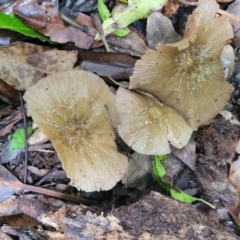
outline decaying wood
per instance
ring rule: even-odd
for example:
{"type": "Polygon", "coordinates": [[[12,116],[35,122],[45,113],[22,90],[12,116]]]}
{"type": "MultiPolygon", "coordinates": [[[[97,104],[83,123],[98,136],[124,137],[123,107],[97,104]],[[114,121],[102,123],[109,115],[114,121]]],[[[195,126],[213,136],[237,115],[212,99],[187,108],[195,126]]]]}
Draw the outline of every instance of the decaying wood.
{"type": "MultiPolygon", "coordinates": [[[[42,200],[21,199],[17,202],[19,211],[36,219],[47,229],[44,233],[48,235],[50,239],[57,232],[64,235],[66,240],[95,239],[105,239],[109,240],[116,239],[165,239],[169,240],[182,239],[204,239],[233,240],[238,238],[233,231],[214,221],[208,220],[204,213],[201,212],[191,205],[181,203],[166,197],[156,192],[152,192],[130,206],[123,206],[115,210],[110,214],[106,216],[102,213],[99,207],[67,204],[63,204],[59,207],[50,206],[49,202],[46,204],[46,198],[39,198],[42,200]],[[54,231],[47,227],[54,227],[54,231]]],[[[8,228],[5,226],[0,229],[6,232],[8,228]]]]}

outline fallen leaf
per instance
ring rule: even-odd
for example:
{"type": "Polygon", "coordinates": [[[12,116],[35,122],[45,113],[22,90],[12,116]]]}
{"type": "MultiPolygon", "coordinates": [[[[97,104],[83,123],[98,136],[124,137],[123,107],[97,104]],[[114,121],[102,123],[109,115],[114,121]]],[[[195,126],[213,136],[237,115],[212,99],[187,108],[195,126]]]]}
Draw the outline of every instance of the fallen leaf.
{"type": "Polygon", "coordinates": [[[13,7],[21,1],[23,0],[8,1],[6,0],[5,4],[1,4],[0,7],[0,12],[3,12],[7,14],[12,14],[13,12],[13,7]]]}
{"type": "Polygon", "coordinates": [[[36,38],[37,38],[43,41],[51,42],[49,39],[38,32],[34,29],[28,26],[24,23],[17,17],[11,14],[5,14],[1,12],[0,13],[0,18],[1,20],[0,25],[0,29],[6,29],[17,32],[29,37],[36,38]]]}
{"type": "Polygon", "coordinates": [[[117,51],[122,53],[126,53],[133,56],[137,56],[141,57],[149,49],[145,43],[141,38],[139,38],[137,34],[133,32],[132,32],[127,35],[127,36],[119,38],[120,37],[114,37],[110,36],[106,38],[110,46],[111,43],[111,47],[117,51]]]}
{"type": "Polygon", "coordinates": [[[19,96],[19,92],[11,86],[1,79],[0,80],[0,94],[5,97],[9,100],[13,102],[18,102],[20,101],[19,96]]]}
{"type": "MultiPolygon", "coordinates": [[[[235,45],[239,47],[240,45],[240,22],[236,21],[230,19],[231,24],[233,28],[234,34],[234,38],[235,36],[234,41],[235,45]]],[[[240,18],[240,1],[235,1],[229,5],[226,11],[231,14],[239,18],[240,18]]]]}
{"type": "Polygon", "coordinates": [[[181,149],[173,148],[175,147],[171,146],[171,151],[174,156],[175,156],[189,167],[190,169],[195,170],[196,160],[196,143],[194,139],[195,138],[195,134],[192,134],[192,135],[187,145],[181,149]]]}
{"type": "Polygon", "coordinates": [[[14,7],[14,13],[27,25],[32,27],[38,31],[46,36],[49,36],[52,41],[60,43],[72,42],[75,43],[76,47],[84,49],[88,49],[93,45],[94,41],[93,37],[78,29],[71,26],[66,27],[62,19],[59,14],[58,7],[56,6],[39,5],[39,0],[27,0],[20,3],[14,7]]]}
{"type": "Polygon", "coordinates": [[[74,66],[77,58],[77,51],[62,51],[54,49],[50,50],[46,47],[31,44],[27,43],[15,43],[7,46],[0,46],[0,78],[4,80],[8,84],[18,90],[26,90],[30,86],[35,84],[39,80],[45,76],[49,73],[52,73],[70,69],[74,66]]]}
{"type": "Polygon", "coordinates": [[[215,208],[213,205],[200,198],[196,198],[191,196],[180,190],[176,189],[169,183],[165,181],[164,182],[164,177],[166,174],[166,172],[163,166],[162,167],[162,162],[166,162],[166,158],[163,154],[163,156],[154,156],[154,159],[152,163],[154,175],[159,184],[170,193],[173,198],[179,201],[187,203],[192,203],[196,201],[200,201],[208,205],[209,207],[214,208],[215,208]]]}
{"type": "Polygon", "coordinates": [[[0,78],[4,80],[8,84],[15,88],[19,90],[23,90],[34,84],[39,80],[45,76],[47,76],[45,72],[30,65],[26,61],[26,55],[36,48],[38,51],[38,47],[31,47],[22,43],[20,44],[14,44],[6,46],[0,46],[0,78]]]}
{"type": "Polygon", "coordinates": [[[26,62],[31,65],[48,73],[53,73],[67,70],[72,69],[77,60],[77,51],[61,51],[54,49],[51,50],[49,50],[42,52],[40,52],[33,54],[26,58],[26,62]]]}
{"type": "Polygon", "coordinates": [[[20,110],[21,109],[18,109],[15,111],[9,116],[2,120],[1,119],[0,125],[4,127],[0,130],[0,137],[4,137],[11,132],[12,128],[14,124],[22,119],[22,114],[20,110]]]}
{"type": "Polygon", "coordinates": [[[129,164],[126,172],[122,179],[122,183],[126,185],[127,188],[134,188],[134,187],[140,190],[142,190],[147,187],[148,184],[153,181],[152,176],[152,157],[153,156],[140,154],[136,152],[129,156],[129,164]]]}
{"type": "Polygon", "coordinates": [[[183,38],[175,32],[172,24],[171,20],[166,17],[161,13],[159,12],[154,12],[148,17],[147,22],[147,35],[148,47],[154,49],[157,44],[160,43],[160,44],[175,43],[181,40],[183,38]]]}
{"type": "Polygon", "coordinates": [[[81,65],[82,69],[88,71],[95,73],[98,75],[103,76],[107,76],[116,79],[124,79],[128,78],[132,75],[133,71],[133,67],[125,66],[120,66],[112,64],[100,63],[93,62],[89,61],[83,61],[81,65]]]}

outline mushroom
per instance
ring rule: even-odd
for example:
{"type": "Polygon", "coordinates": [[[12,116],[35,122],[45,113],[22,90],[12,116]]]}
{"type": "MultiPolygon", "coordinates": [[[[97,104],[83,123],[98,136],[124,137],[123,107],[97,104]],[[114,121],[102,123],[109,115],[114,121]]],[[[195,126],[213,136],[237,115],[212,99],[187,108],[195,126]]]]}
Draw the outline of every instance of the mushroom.
{"type": "Polygon", "coordinates": [[[177,148],[181,148],[187,144],[192,134],[192,129],[187,124],[183,117],[175,110],[158,101],[154,98],[140,93],[135,92],[119,87],[116,96],[116,104],[118,120],[117,125],[118,130],[121,137],[132,149],[139,153],[153,155],[161,155],[170,153],[170,149],[168,141],[177,148]]]}
{"type": "Polygon", "coordinates": [[[107,106],[114,119],[116,112],[114,104],[115,97],[103,80],[92,73],[84,71],[71,70],[54,74],[42,79],[36,84],[28,89],[23,97],[27,103],[28,113],[51,141],[59,157],[68,176],[71,180],[71,184],[77,188],[88,192],[91,191],[110,190],[123,176],[127,167],[127,157],[119,153],[115,141],[115,135],[112,126],[105,108],[107,106]]]}
{"type": "Polygon", "coordinates": [[[173,44],[159,45],[156,46],[156,51],[150,50],[136,63],[133,75],[130,79],[130,89],[138,89],[152,94],[164,103],[180,112],[191,127],[195,130],[200,126],[205,124],[217,114],[224,107],[233,91],[233,86],[228,83],[224,77],[224,71],[222,67],[220,56],[225,44],[233,37],[233,30],[226,16],[216,17],[216,13],[218,9],[218,5],[215,0],[200,0],[199,5],[189,18],[186,27],[183,40],[173,44]]]}

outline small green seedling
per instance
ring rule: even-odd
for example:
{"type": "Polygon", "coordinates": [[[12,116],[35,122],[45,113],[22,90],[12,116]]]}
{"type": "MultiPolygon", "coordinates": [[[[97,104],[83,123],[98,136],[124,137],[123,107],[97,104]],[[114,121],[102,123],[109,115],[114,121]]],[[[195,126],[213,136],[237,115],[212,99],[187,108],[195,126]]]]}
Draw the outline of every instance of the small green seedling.
{"type": "MultiPolygon", "coordinates": [[[[25,133],[24,128],[20,128],[18,129],[13,133],[10,141],[9,148],[10,152],[21,149],[25,147],[25,133]]],[[[33,130],[32,126],[29,126],[27,130],[28,132],[28,136],[32,135],[33,131],[33,130]]]]}
{"type": "MultiPolygon", "coordinates": [[[[19,128],[18,128],[12,135],[9,142],[7,144],[3,149],[0,156],[0,164],[9,163],[7,162],[11,161],[16,158],[21,151],[25,146],[25,132],[23,127],[19,128]]],[[[30,136],[32,134],[33,130],[32,126],[29,126],[27,130],[28,130],[28,136],[30,136]]]]}
{"type": "Polygon", "coordinates": [[[166,156],[164,155],[162,156],[154,156],[153,165],[153,169],[156,179],[162,187],[168,191],[173,198],[179,201],[186,203],[192,203],[196,201],[200,201],[206,204],[212,208],[214,209],[215,207],[211,204],[207,202],[202,199],[193,197],[180,190],[177,190],[172,187],[170,183],[163,181],[163,179],[166,174],[166,172],[162,165],[162,163],[165,163],[166,161],[166,156]]]}
{"type": "Polygon", "coordinates": [[[48,37],[46,37],[38,32],[34,29],[28,26],[22,22],[19,18],[12,14],[6,14],[2,12],[0,12],[0,20],[1,18],[0,25],[0,29],[5,29],[17,32],[29,37],[36,38],[40,40],[45,42],[46,41],[50,43],[52,43],[48,37]]]}
{"type": "MultiPolygon", "coordinates": [[[[98,0],[98,11],[101,18],[103,22],[104,21],[110,18],[111,16],[111,14],[104,2],[103,0],[98,0]]],[[[121,29],[117,29],[112,33],[115,35],[119,37],[121,37],[125,36],[130,33],[130,30],[128,28],[125,28],[121,29]]],[[[99,39],[99,35],[97,33],[96,39],[99,39]]]]}

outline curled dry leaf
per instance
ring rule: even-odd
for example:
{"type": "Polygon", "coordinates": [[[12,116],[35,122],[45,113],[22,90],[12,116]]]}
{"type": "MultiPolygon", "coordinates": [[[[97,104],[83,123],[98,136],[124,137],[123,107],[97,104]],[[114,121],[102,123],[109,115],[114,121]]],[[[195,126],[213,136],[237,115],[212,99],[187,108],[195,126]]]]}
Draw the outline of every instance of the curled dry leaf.
{"type": "Polygon", "coordinates": [[[55,49],[49,50],[49,47],[40,46],[27,43],[16,43],[6,46],[0,46],[0,77],[6,82],[18,90],[26,90],[30,86],[35,84],[39,80],[44,77],[47,73],[51,73],[72,69],[77,59],[77,51],[62,51],[55,49]]]}
{"type": "Polygon", "coordinates": [[[190,138],[192,133],[192,129],[187,124],[181,115],[179,114],[173,109],[161,103],[156,101],[148,96],[142,94],[127,90],[119,86],[116,96],[116,106],[118,114],[118,119],[117,128],[122,139],[135,151],[143,154],[156,155],[161,155],[170,153],[170,149],[168,141],[174,146],[178,148],[181,148],[186,145],[190,138]]]}
{"type": "Polygon", "coordinates": [[[161,44],[174,43],[179,41],[183,38],[175,32],[172,24],[171,20],[159,12],[154,12],[148,17],[147,22],[147,35],[148,47],[154,49],[159,42],[161,44]]]}
{"type": "Polygon", "coordinates": [[[164,103],[172,107],[184,116],[190,126],[195,130],[200,126],[205,124],[217,114],[224,106],[228,100],[233,90],[232,85],[225,81],[220,56],[224,46],[233,36],[232,28],[226,16],[215,17],[219,5],[213,0],[201,0],[198,7],[188,19],[183,40],[174,44],[161,45],[157,45],[156,51],[150,50],[136,63],[134,73],[130,80],[130,89],[137,89],[145,91],[152,94],[164,103]]]}
{"type": "Polygon", "coordinates": [[[86,191],[91,191],[110,190],[123,176],[127,167],[127,158],[118,152],[114,139],[115,135],[106,110],[104,105],[107,105],[111,116],[115,116],[116,112],[114,104],[114,95],[109,89],[102,79],[92,73],[83,71],[72,70],[51,75],[43,79],[26,91],[24,98],[27,103],[28,113],[51,141],[56,150],[65,170],[73,185],[79,189],[86,191]]]}
{"type": "Polygon", "coordinates": [[[146,188],[149,183],[153,182],[152,171],[152,156],[140,154],[136,152],[129,156],[129,164],[126,172],[122,180],[122,183],[128,188],[134,188],[134,187],[140,190],[144,190],[144,188],[146,188]]]}
{"type": "Polygon", "coordinates": [[[47,74],[43,71],[34,67],[26,62],[26,58],[31,54],[35,52],[39,52],[41,48],[40,47],[23,43],[16,43],[18,44],[13,44],[6,46],[0,46],[0,78],[4,80],[8,84],[19,90],[25,90],[30,86],[34,84],[40,79],[47,74]]]}
{"type": "Polygon", "coordinates": [[[1,137],[6,137],[11,131],[14,124],[22,119],[22,114],[20,109],[19,108],[17,109],[9,116],[5,118],[0,121],[0,125],[3,126],[0,131],[0,137],[3,138],[1,137]]]}
{"type": "Polygon", "coordinates": [[[78,29],[70,26],[66,27],[62,19],[59,14],[58,6],[43,5],[42,6],[38,0],[30,0],[26,1],[22,1],[14,7],[14,13],[27,25],[32,27],[38,31],[46,36],[49,36],[52,41],[60,43],[73,42],[77,47],[85,49],[89,49],[94,42],[93,37],[78,29]]]}
{"type": "Polygon", "coordinates": [[[73,67],[77,60],[77,51],[60,51],[56,49],[51,49],[53,50],[48,50],[43,52],[39,52],[31,55],[25,61],[31,65],[32,65],[38,69],[40,69],[48,73],[54,73],[71,69],[73,67]]]}
{"type": "Polygon", "coordinates": [[[110,46],[111,47],[117,51],[117,52],[126,53],[133,56],[137,56],[141,57],[144,53],[145,54],[148,49],[148,48],[145,43],[141,38],[139,38],[137,34],[133,32],[130,32],[127,36],[119,38],[114,36],[112,37],[111,35],[106,38],[110,46]]]}

